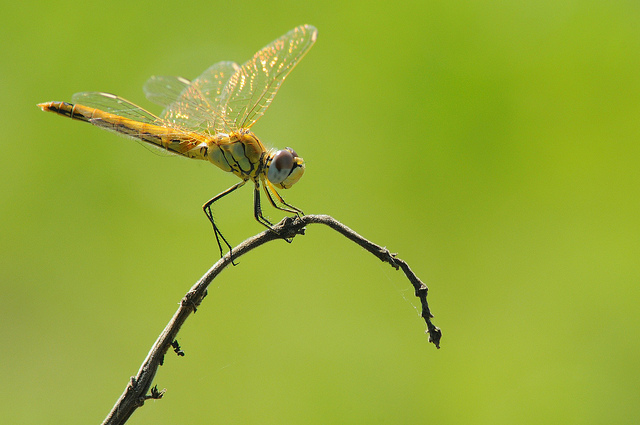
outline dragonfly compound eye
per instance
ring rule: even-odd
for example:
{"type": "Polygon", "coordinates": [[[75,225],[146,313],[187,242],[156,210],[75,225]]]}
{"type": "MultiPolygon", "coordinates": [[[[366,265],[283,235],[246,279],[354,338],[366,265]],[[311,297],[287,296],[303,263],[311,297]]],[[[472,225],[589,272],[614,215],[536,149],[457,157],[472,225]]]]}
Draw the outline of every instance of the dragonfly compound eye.
{"type": "Polygon", "coordinates": [[[280,150],[275,153],[269,166],[267,176],[270,182],[274,184],[280,184],[289,176],[294,166],[294,157],[289,150],[280,150]]]}
{"type": "Polygon", "coordinates": [[[284,148],[289,151],[293,156],[294,158],[299,156],[297,154],[292,148],[288,147],[284,148]]]}

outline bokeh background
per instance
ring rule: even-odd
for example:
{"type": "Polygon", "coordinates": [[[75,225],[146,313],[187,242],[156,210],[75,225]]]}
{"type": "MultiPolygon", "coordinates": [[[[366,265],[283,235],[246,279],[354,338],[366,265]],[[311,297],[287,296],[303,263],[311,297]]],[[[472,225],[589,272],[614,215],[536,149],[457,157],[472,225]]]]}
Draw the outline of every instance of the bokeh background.
{"type": "MultiPolygon", "coordinates": [[[[634,424],[640,422],[640,243],[640,2],[583,0],[523,2],[476,1],[330,2],[275,1],[69,2],[4,2],[0,32],[1,145],[0,166],[0,422],[10,424],[100,424],[191,285],[218,259],[217,246],[200,205],[237,180],[207,163],[155,155],[133,142],[88,125],[40,112],[35,103],[70,99],[73,92],[97,90],[116,93],[159,113],[140,90],[149,75],[180,75],[192,79],[217,60],[245,61],[263,46],[300,23],[311,23],[319,29],[318,42],[286,81],[267,114],[253,128],[269,146],[293,146],[307,161],[307,174],[285,197],[308,213],[328,213],[403,258],[430,287],[429,301],[444,335],[441,350],[428,343],[410,285],[403,276],[326,227],[314,226],[291,244],[275,242],[249,254],[215,281],[203,305],[178,335],[187,357],[168,356],[155,381],[168,391],[162,401],[150,401],[131,418],[130,424],[330,424],[541,424],[634,424]]],[[[218,204],[215,215],[234,244],[263,230],[252,218],[252,191],[246,187],[218,204]]],[[[275,221],[282,215],[268,208],[275,221]]]]}

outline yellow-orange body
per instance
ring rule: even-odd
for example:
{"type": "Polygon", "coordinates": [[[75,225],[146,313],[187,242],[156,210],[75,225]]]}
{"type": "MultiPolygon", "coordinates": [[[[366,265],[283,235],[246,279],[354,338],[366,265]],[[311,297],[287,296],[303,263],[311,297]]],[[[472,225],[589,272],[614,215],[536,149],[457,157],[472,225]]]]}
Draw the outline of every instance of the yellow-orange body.
{"type": "Polygon", "coordinates": [[[53,112],[78,120],[88,122],[95,125],[142,141],[176,154],[191,158],[209,161],[224,171],[231,172],[243,180],[257,181],[265,169],[264,164],[268,151],[251,130],[243,129],[237,132],[221,133],[210,136],[205,134],[141,122],[86,106],[64,102],[47,102],[39,105],[43,110],[53,112]]]}
{"type": "Polygon", "coordinates": [[[211,208],[214,202],[239,188],[249,181],[254,182],[254,215],[257,221],[271,229],[273,224],[262,214],[260,202],[260,185],[273,206],[280,210],[298,215],[302,214],[301,210],[285,202],[275,189],[288,189],[300,179],[305,169],[304,160],[291,148],[268,150],[249,129],[266,111],[285,78],[316,41],[317,31],[312,25],[303,25],[293,29],[258,51],[253,57],[242,65],[225,61],[214,64],[193,81],[178,77],[152,76],[143,87],[148,99],[165,107],[161,115],[157,116],[122,98],[109,93],[95,92],[75,93],[72,103],[55,101],[38,104],[41,109],[100,127],[141,141],[162,150],[194,159],[208,160],[222,170],[233,173],[242,180],[203,204],[203,209],[212,225],[222,255],[221,240],[231,249],[215,222],[211,208]]]}

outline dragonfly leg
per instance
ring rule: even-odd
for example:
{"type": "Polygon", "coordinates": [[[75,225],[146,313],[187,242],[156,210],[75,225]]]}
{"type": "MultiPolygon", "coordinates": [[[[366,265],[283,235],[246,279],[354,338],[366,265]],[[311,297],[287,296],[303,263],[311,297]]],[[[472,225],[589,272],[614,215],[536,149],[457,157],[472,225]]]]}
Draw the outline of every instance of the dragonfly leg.
{"type": "Polygon", "coordinates": [[[280,195],[269,181],[265,180],[264,190],[271,204],[277,209],[287,212],[295,214],[299,217],[304,214],[302,210],[292,205],[287,203],[280,195]],[[289,208],[282,207],[281,205],[288,207],[289,208]],[[276,199],[274,201],[274,195],[276,199]]]}
{"type": "Polygon", "coordinates": [[[241,187],[246,183],[246,180],[243,180],[217,195],[208,201],[203,205],[203,210],[205,214],[211,223],[212,224],[217,243],[219,247],[221,258],[224,254],[223,249],[221,243],[221,239],[228,248],[232,262],[234,265],[233,260],[232,248],[215,223],[212,212],[211,208],[213,203],[232,192],[241,187]]]}
{"type": "Polygon", "coordinates": [[[254,190],[254,216],[257,221],[262,224],[269,229],[273,231],[273,224],[267,219],[263,216],[261,208],[260,193],[260,189],[259,184],[257,181],[254,190]]]}
{"type": "MultiPolygon", "coordinates": [[[[260,203],[260,192],[259,183],[256,183],[256,186],[254,190],[254,214],[257,221],[276,233],[272,226],[274,225],[262,215],[260,203]]],[[[271,184],[265,180],[264,190],[271,204],[277,209],[295,214],[298,216],[304,212],[284,202],[284,200],[276,193],[274,188],[270,188],[275,192],[280,203],[292,208],[290,209],[279,206],[274,200],[271,194],[267,188],[267,184],[271,184]]],[[[293,239],[289,238],[283,238],[286,242],[291,243],[293,239]]]]}

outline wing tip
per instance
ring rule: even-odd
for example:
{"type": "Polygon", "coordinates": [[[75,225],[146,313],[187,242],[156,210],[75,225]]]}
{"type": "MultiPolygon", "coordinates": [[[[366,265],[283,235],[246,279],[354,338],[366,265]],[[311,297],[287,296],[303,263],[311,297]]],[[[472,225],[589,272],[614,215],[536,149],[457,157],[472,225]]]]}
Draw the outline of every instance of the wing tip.
{"type": "Polygon", "coordinates": [[[299,27],[301,30],[309,32],[311,36],[311,41],[314,42],[316,41],[318,33],[318,31],[316,27],[310,24],[304,24],[299,27]]]}

